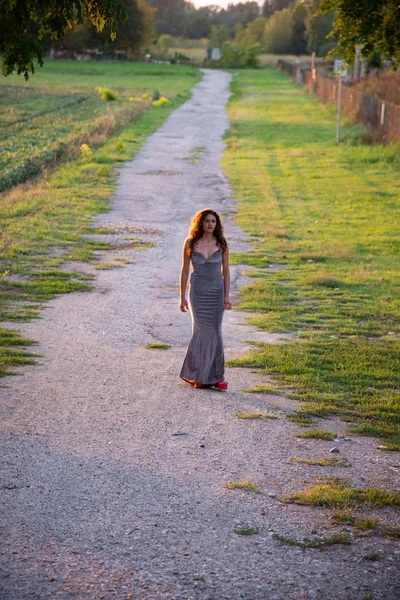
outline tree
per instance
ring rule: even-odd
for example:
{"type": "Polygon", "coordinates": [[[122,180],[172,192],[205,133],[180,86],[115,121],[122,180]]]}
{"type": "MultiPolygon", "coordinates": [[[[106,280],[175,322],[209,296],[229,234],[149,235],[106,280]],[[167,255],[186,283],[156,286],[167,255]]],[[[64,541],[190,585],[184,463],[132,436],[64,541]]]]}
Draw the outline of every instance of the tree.
{"type": "Polygon", "coordinates": [[[228,7],[219,11],[218,15],[220,22],[226,24],[230,30],[232,35],[234,35],[237,23],[239,23],[245,26],[259,16],[259,7],[257,2],[251,1],[247,2],[240,2],[236,4],[228,4],[228,7]]]}
{"type": "Polygon", "coordinates": [[[210,12],[208,7],[202,7],[198,9],[187,10],[185,16],[183,31],[183,36],[192,39],[199,39],[209,37],[211,32],[212,22],[210,19],[210,12]]]}
{"type": "Polygon", "coordinates": [[[147,0],[148,4],[157,9],[155,16],[155,24],[158,35],[169,34],[178,37],[182,36],[194,39],[209,37],[213,26],[225,25],[229,28],[230,37],[234,36],[236,26],[239,22],[244,26],[258,17],[260,13],[259,4],[255,1],[240,2],[236,4],[231,3],[225,8],[211,4],[196,9],[193,3],[187,0],[147,0]]]}
{"type": "Polygon", "coordinates": [[[286,9],[274,13],[267,22],[265,29],[265,48],[267,52],[278,54],[290,53],[293,41],[293,11],[290,9],[286,9]]]}
{"type": "Polygon", "coordinates": [[[210,45],[214,48],[222,48],[225,42],[230,40],[231,36],[228,27],[224,24],[220,25],[212,26],[211,30],[210,45]]]}
{"type": "Polygon", "coordinates": [[[254,21],[250,22],[246,27],[240,24],[236,26],[235,43],[242,46],[253,45],[258,43],[262,47],[264,43],[265,33],[265,28],[267,21],[264,17],[257,17],[254,21]]]}
{"type": "Polygon", "coordinates": [[[99,33],[91,23],[90,26],[92,34],[91,38],[105,49],[110,50],[117,48],[131,53],[141,45],[142,38],[142,34],[144,30],[142,15],[136,0],[123,0],[127,15],[127,19],[118,28],[118,36],[117,40],[113,39],[109,27],[105,26],[99,33]]]}
{"type": "MultiPolygon", "coordinates": [[[[312,53],[315,49],[318,56],[324,56],[336,47],[337,42],[337,38],[333,31],[333,26],[336,16],[334,10],[324,14],[318,13],[307,7],[307,15],[305,21],[305,32],[304,36],[307,43],[307,50],[312,53]]],[[[295,12],[300,12],[301,9],[295,12]]]]}
{"type": "Polygon", "coordinates": [[[161,48],[166,49],[173,47],[176,43],[175,39],[172,35],[168,34],[162,34],[158,39],[157,43],[161,48]]]}
{"type": "Polygon", "coordinates": [[[114,40],[111,39],[109,27],[105,26],[103,30],[99,33],[93,24],[87,21],[72,28],[67,30],[65,34],[56,44],[56,46],[75,52],[82,52],[86,49],[92,49],[96,48],[104,50],[108,52],[116,50],[124,50],[131,56],[138,48],[150,45],[155,39],[153,20],[155,9],[150,7],[142,0],[124,0],[124,5],[127,12],[127,20],[118,27],[118,37],[114,40]]]}
{"type": "Polygon", "coordinates": [[[156,36],[154,19],[155,15],[155,9],[151,7],[148,3],[143,0],[137,0],[139,8],[141,15],[143,28],[142,33],[141,42],[141,46],[148,46],[155,42],[156,36]]]}
{"type": "Polygon", "coordinates": [[[102,31],[105,25],[109,25],[111,38],[115,39],[118,24],[126,19],[126,12],[122,0],[0,0],[0,53],[3,57],[2,72],[5,77],[16,70],[18,74],[23,73],[26,79],[35,72],[33,59],[37,59],[38,65],[43,66],[43,51],[39,41],[47,34],[54,40],[62,37],[67,27],[87,20],[92,23],[98,31],[102,31]]]}
{"type": "Polygon", "coordinates": [[[148,4],[152,7],[156,9],[155,18],[155,25],[158,35],[167,34],[174,36],[179,36],[183,35],[183,29],[187,11],[194,10],[194,6],[185,0],[148,0],[148,4]]]}
{"type": "Polygon", "coordinates": [[[295,0],[265,0],[262,9],[262,14],[265,18],[269,18],[273,14],[278,11],[280,11],[290,6],[295,4],[295,0]]]}
{"type": "Polygon", "coordinates": [[[352,62],[357,47],[362,47],[362,56],[367,57],[375,53],[381,53],[384,59],[393,61],[395,67],[400,65],[400,6],[398,0],[365,0],[358,2],[351,0],[321,0],[319,4],[312,0],[303,0],[304,5],[313,5],[314,14],[325,13],[335,9],[337,15],[332,28],[338,37],[336,52],[340,52],[348,63],[352,62]]]}
{"type": "MultiPolygon", "coordinates": [[[[306,24],[307,12],[303,7],[298,10],[294,10],[293,13],[292,47],[291,52],[296,55],[306,54],[307,50],[306,29],[306,24]]],[[[312,47],[311,51],[314,49],[312,47]]]]}

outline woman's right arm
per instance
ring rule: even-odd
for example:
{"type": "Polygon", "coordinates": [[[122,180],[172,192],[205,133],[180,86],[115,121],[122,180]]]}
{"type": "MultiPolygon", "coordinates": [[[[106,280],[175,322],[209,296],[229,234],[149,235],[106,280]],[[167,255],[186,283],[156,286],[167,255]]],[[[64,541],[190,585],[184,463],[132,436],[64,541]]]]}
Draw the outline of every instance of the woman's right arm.
{"type": "Polygon", "coordinates": [[[182,261],[182,265],[180,279],[180,310],[183,312],[187,312],[189,308],[188,303],[186,299],[186,293],[188,281],[190,266],[190,256],[188,253],[188,240],[186,240],[183,247],[182,261]]]}

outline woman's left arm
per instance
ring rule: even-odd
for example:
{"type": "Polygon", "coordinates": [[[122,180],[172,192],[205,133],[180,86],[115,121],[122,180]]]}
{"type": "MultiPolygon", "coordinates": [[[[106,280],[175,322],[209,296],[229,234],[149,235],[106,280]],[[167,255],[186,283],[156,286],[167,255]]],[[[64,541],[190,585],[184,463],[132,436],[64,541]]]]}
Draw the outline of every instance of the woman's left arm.
{"type": "Polygon", "coordinates": [[[227,247],[223,254],[222,263],[222,271],[224,283],[224,308],[230,310],[232,306],[230,299],[230,279],[229,256],[229,251],[227,247]]]}

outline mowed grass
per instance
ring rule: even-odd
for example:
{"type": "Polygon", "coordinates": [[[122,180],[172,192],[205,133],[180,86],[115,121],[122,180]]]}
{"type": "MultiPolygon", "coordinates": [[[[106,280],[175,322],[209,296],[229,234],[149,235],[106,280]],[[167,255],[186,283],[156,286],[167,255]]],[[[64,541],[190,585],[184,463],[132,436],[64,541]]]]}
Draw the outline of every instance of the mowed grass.
{"type": "MultiPolygon", "coordinates": [[[[20,185],[0,195],[0,322],[16,323],[40,316],[43,304],[57,294],[89,290],[92,276],[82,274],[79,270],[67,271],[61,267],[67,261],[98,261],[99,254],[113,248],[108,242],[86,237],[85,234],[108,233],[90,227],[94,214],[108,211],[109,200],[116,187],[116,167],[134,156],[147,136],[161,125],[170,112],[189,97],[191,87],[202,77],[199,72],[189,67],[162,65],[60,63],[47,62],[45,69],[29,80],[28,84],[33,92],[43,84],[67,95],[69,85],[76,82],[70,97],[74,97],[76,86],[93,88],[97,85],[119,90],[124,85],[138,95],[155,88],[169,98],[169,102],[159,107],[152,106],[151,102],[137,112],[133,121],[127,122],[123,128],[107,132],[112,138],[99,140],[97,146],[79,154],[74,159],[62,162],[31,183],[20,185]]],[[[0,332],[0,376],[11,373],[9,367],[16,364],[31,363],[33,355],[26,350],[18,350],[18,346],[25,348],[29,341],[21,338],[15,329],[2,328],[0,332]]],[[[3,79],[0,84],[19,83],[24,94],[28,89],[22,79],[3,79]]],[[[130,261],[117,255],[113,267],[130,261]]],[[[46,134],[45,124],[41,123],[38,133],[39,137],[46,134]]],[[[48,130],[50,126],[52,116],[48,115],[48,130]]]]}
{"type": "Polygon", "coordinates": [[[230,364],[259,368],[274,375],[281,387],[296,391],[290,395],[300,401],[304,418],[336,414],[353,423],[351,429],[357,433],[385,437],[389,449],[400,449],[400,276],[399,271],[400,227],[399,194],[400,150],[398,145],[363,145],[363,129],[345,122],[342,132],[343,144],[335,145],[335,111],[301,89],[284,74],[272,69],[261,71],[241,71],[233,78],[232,89],[234,93],[229,106],[231,129],[226,136],[227,146],[223,164],[239,202],[238,222],[255,239],[253,252],[234,255],[232,260],[255,267],[248,274],[254,281],[241,291],[241,308],[262,314],[248,319],[259,328],[275,332],[297,332],[296,339],[281,345],[255,344],[254,351],[230,364]]]}
{"type": "Polygon", "coordinates": [[[137,118],[150,107],[152,92],[157,89],[160,94],[173,99],[182,94],[198,79],[198,73],[191,67],[134,63],[99,63],[68,61],[53,61],[47,60],[44,68],[37,68],[36,73],[28,82],[19,76],[0,77],[0,191],[7,189],[39,173],[44,166],[66,157],[76,156],[82,143],[98,146],[109,136],[128,122],[137,118]],[[110,88],[117,100],[108,102],[101,98],[97,88],[110,88]]]}

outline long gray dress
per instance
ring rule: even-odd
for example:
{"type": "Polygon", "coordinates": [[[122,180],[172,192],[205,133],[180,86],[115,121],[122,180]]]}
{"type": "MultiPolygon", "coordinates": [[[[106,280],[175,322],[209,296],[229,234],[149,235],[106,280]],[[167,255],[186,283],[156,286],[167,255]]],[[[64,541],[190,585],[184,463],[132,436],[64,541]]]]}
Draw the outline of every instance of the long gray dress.
{"type": "Polygon", "coordinates": [[[191,260],[193,268],[190,281],[190,303],[193,327],[192,336],[180,374],[181,378],[190,383],[197,381],[205,385],[212,385],[224,379],[224,351],[222,337],[222,321],[224,309],[224,287],[222,273],[222,252],[218,249],[208,259],[201,253],[193,251],[191,255],[191,260]]]}

